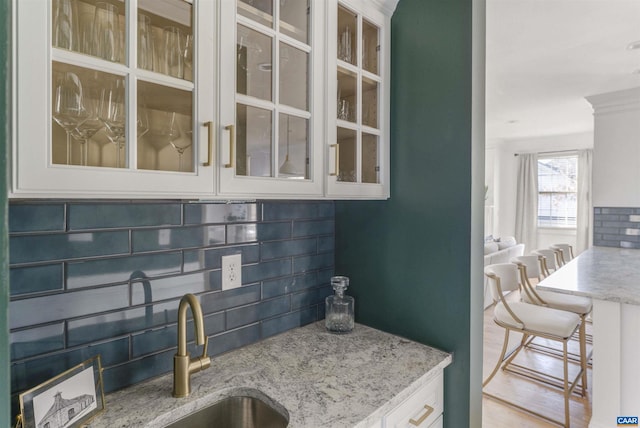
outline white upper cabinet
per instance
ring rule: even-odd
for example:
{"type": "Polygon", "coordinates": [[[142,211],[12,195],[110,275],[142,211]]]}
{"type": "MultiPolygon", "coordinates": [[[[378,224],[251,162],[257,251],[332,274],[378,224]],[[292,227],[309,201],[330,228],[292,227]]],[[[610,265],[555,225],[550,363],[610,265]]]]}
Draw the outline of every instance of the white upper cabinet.
{"type": "Polygon", "coordinates": [[[389,73],[390,17],[398,0],[13,0],[14,30],[13,128],[11,197],[238,199],[271,198],[297,199],[310,198],[385,198],[389,196],[389,73]]]}
{"type": "Polygon", "coordinates": [[[220,112],[220,142],[218,154],[219,194],[243,197],[322,197],[323,188],[324,82],[324,49],[323,27],[325,10],[323,0],[238,0],[220,2],[221,29],[220,112]]]}
{"type": "Polygon", "coordinates": [[[327,137],[327,197],[358,199],[389,198],[389,107],[390,103],[389,78],[390,14],[385,14],[383,3],[375,1],[342,0],[328,2],[327,41],[328,70],[327,75],[328,118],[327,137]]]}
{"type": "Polygon", "coordinates": [[[214,127],[207,123],[214,121],[215,80],[214,5],[211,1],[159,0],[96,1],[92,0],[21,0],[13,2],[16,15],[15,132],[13,151],[13,196],[118,197],[188,197],[214,193],[213,159],[209,159],[209,144],[213,139],[214,127]]]}

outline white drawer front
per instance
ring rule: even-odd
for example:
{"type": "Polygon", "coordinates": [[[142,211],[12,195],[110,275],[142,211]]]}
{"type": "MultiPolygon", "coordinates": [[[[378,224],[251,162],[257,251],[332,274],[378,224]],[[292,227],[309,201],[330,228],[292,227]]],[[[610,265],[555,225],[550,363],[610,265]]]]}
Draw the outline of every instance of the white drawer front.
{"type": "MultiPolygon", "coordinates": [[[[430,427],[439,418],[443,410],[443,375],[439,374],[438,376],[417,391],[388,414],[385,418],[385,428],[414,428],[418,427],[425,428],[430,427]]],[[[440,426],[436,423],[435,427],[440,426]]]]}
{"type": "Polygon", "coordinates": [[[428,427],[431,428],[443,428],[444,424],[443,423],[443,415],[441,415],[428,427]]]}

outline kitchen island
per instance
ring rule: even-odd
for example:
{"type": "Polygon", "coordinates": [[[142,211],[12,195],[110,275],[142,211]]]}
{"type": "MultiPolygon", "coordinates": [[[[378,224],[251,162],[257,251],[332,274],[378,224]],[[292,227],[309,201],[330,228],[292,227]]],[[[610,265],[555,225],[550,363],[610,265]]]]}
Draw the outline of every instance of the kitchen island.
{"type": "Polygon", "coordinates": [[[640,348],[640,250],[603,247],[592,247],[539,283],[538,288],[545,290],[590,297],[593,299],[593,330],[592,415],[589,428],[606,428],[617,425],[616,417],[621,416],[640,416],[640,348]]]}
{"type": "MultiPolygon", "coordinates": [[[[441,379],[443,369],[452,362],[451,354],[359,324],[351,334],[338,335],[327,333],[321,321],[212,358],[210,369],[191,375],[192,394],[186,398],[172,398],[172,373],[105,396],[106,411],[91,421],[90,428],[141,427],[162,427],[184,416],[232,395],[256,396],[289,417],[289,428],[324,427],[381,427],[382,419],[393,412],[430,384],[441,379]]],[[[425,405],[422,401],[418,408],[418,416],[425,405]]],[[[442,396],[440,391],[440,413],[442,410],[442,396]]]]}

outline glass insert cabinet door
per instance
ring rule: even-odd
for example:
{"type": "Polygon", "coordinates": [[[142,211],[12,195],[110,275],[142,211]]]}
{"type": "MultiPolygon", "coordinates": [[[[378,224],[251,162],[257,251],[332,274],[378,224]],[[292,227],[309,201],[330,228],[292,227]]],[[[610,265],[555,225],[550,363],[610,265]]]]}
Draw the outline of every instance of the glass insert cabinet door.
{"type": "Polygon", "coordinates": [[[51,0],[47,1],[28,0],[16,2],[17,24],[18,90],[17,189],[22,184],[44,191],[51,190],[106,193],[173,193],[184,194],[213,191],[213,168],[203,165],[208,162],[208,144],[214,131],[207,123],[214,118],[214,51],[204,52],[205,40],[210,43],[213,37],[214,8],[210,1],[186,0],[51,0]],[[34,183],[38,174],[42,183],[34,183]]]}
{"type": "Polygon", "coordinates": [[[322,194],[322,140],[323,113],[321,93],[323,61],[319,54],[323,45],[322,27],[325,5],[321,0],[237,0],[221,2],[222,33],[221,48],[221,132],[219,148],[220,193],[285,194],[322,194]]]}
{"type": "Polygon", "coordinates": [[[336,94],[328,108],[329,122],[336,125],[329,129],[329,168],[328,193],[334,195],[388,197],[388,111],[384,108],[388,103],[388,91],[386,81],[388,74],[388,60],[385,56],[388,43],[388,18],[373,10],[360,11],[354,3],[340,1],[328,12],[336,17],[329,21],[329,42],[328,51],[331,65],[328,80],[329,94],[336,94]]]}

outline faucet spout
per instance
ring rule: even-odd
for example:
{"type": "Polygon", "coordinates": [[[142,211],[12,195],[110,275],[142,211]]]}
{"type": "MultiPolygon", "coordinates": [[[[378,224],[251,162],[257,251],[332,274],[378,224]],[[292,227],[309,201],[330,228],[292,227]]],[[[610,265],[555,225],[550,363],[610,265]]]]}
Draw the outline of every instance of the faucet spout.
{"type": "Polygon", "coordinates": [[[196,297],[192,294],[187,294],[182,297],[179,305],[178,314],[178,348],[177,352],[174,356],[174,374],[173,397],[185,397],[189,395],[191,391],[190,380],[190,375],[210,367],[211,361],[207,354],[208,340],[204,330],[204,320],[201,307],[196,297]],[[187,350],[187,336],[186,332],[187,318],[187,309],[190,308],[193,315],[196,340],[196,344],[200,345],[204,345],[202,357],[191,359],[187,350]]]}

